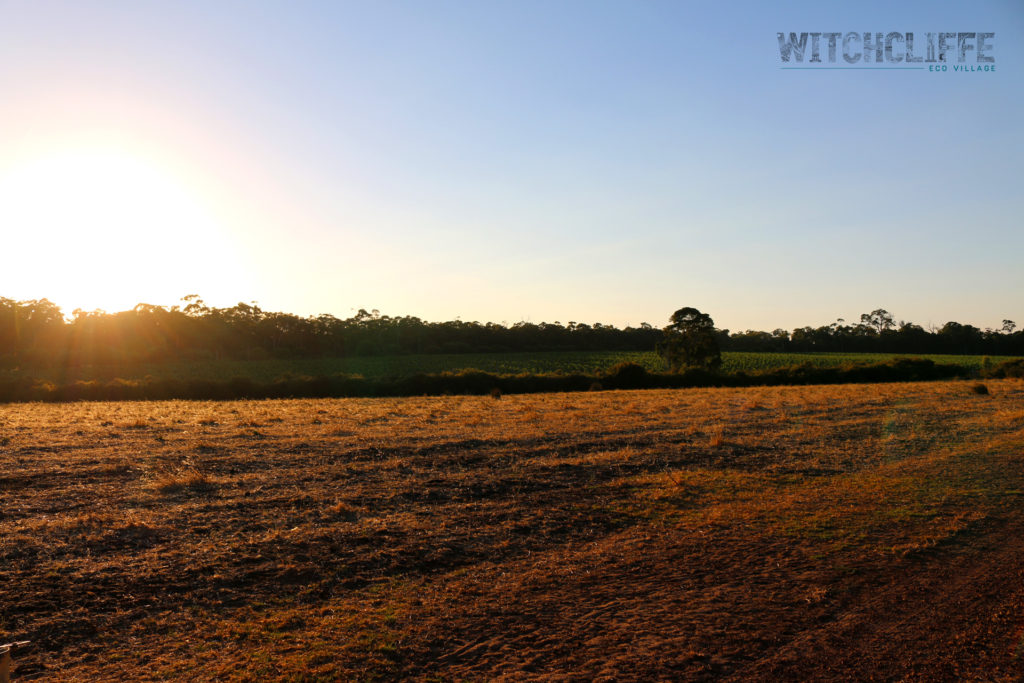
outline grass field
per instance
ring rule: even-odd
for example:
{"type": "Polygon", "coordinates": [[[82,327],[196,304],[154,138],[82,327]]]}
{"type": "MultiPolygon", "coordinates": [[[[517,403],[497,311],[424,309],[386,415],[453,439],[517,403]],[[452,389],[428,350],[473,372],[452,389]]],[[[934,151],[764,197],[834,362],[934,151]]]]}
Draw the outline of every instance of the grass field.
{"type": "MultiPolygon", "coordinates": [[[[26,375],[50,381],[103,380],[119,377],[126,379],[141,379],[145,377],[223,381],[245,376],[257,382],[271,382],[282,378],[344,374],[360,375],[368,379],[403,377],[418,373],[435,373],[473,369],[496,374],[544,374],[548,373],[577,374],[596,374],[621,362],[635,362],[654,372],[666,371],[664,363],[654,352],[614,352],[565,352],[409,355],[333,358],[294,359],[289,360],[174,362],[148,365],[93,367],[71,370],[28,368],[0,370],[0,378],[26,375]]],[[[723,354],[723,371],[728,372],[755,372],[808,363],[820,367],[828,367],[885,362],[898,357],[929,358],[938,363],[950,363],[981,369],[985,356],[975,356],[912,354],[768,353],[727,352],[723,354]]],[[[994,365],[1010,357],[991,356],[988,361],[994,365]]]]}
{"type": "Polygon", "coordinates": [[[488,680],[493,678],[587,680],[1019,680],[1024,668],[1024,381],[987,381],[988,394],[975,393],[970,382],[639,391],[507,396],[226,402],[157,402],[0,405],[0,641],[33,641],[16,659],[15,680],[488,680]]]}

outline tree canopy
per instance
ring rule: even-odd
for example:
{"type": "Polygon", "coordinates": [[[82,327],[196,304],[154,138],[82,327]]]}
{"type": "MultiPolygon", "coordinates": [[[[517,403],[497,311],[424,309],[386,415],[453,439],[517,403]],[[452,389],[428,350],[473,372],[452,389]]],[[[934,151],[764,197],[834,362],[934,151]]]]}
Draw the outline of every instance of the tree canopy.
{"type": "Polygon", "coordinates": [[[670,324],[663,329],[663,337],[656,348],[673,372],[688,368],[697,368],[716,370],[721,366],[721,353],[712,318],[694,308],[688,307],[675,311],[670,318],[670,324]]]}

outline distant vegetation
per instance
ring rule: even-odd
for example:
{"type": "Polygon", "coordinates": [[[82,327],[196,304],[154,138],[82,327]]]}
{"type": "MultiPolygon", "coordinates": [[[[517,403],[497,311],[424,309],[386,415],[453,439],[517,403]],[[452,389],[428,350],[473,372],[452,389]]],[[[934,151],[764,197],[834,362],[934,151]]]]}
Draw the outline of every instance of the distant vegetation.
{"type": "Polygon", "coordinates": [[[285,376],[273,381],[258,381],[246,376],[215,380],[169,376],[135,379],[115,378],[107,380],[45,380],[24,375],[0,378],[0,401],[146,400],[165,399],[308,398],[374,396],[410,396],[456,394],[489,394],[498,397],[506,393],[533,393],[622,389],[678,388],[720,386],[734,387],[813,384],[867,383],[932,380],[960,377],[1024,377],[1024,361],[1016,359],[982,372],[960,364],[936,364],[932,360],[919,358],[897,358],[884,363],[824,367],[805,364],[751,373],[740,371],[728,374],[700,368],[690,368],[675,372],[648,372],[644,366],[625,361],[601,372],[588,374],[498,374],[469,369],[454,372],[428,373],[418,372],[401,376],[370,378],[342,374],[314,376],[285,376]]]}
{"type": "MultiPolygon", "coordinates": [[[[209,308],[196,294],[183,298],[181,306],[164,307],[140,304],[130,311],[115,313],[74,311],[68,320],[58,306],[45,299],[22,301],[0,298],[0,365],[72,368],[101,365],[161,364],[172,361],[205,361],[340,358],[409,355],[618,351],[651,352],[663,338],[663,330],[646,323],[622,329],[601,323],[553,322],[504,324],[455,321],[428,322],[412,316],[392,317],[362,310],[346,320],[329,315],[304,317],[262,310],[254,303],[225,308],[209,308]]],[[[841,320],[831,325],[770,332],[709,329],[720,349],[724,352],[926,354],[1024,355],[1024,333],[1009,319],[997,331],[951,322],[932,330],[905,321],[896,322],[889,312],[879,309],[861,316],[861,322],[850,325],[841,320]]]]}
{"type": "MultiPolygon", "coordinates": [[[[295,359],[172,361],[161,363],[86,366],[70,368],[50,367],[23,367],[0,369],[0,381],[22,378],[32,378],[53,383],[81,381],[108,381],[119,378],[134,381],[175,378],[219,382],[242,377],[262,384],[282,380],[343,375],[360,377],[370,380],[396,379],[416,374],[458,373],[473,370],[495,375],[599,375],[622,363],[635,363],[650,373],[665,372],[664,360],[652,351],[553,351],[540,352],[441,354],[412,354],[381,356],[321,357],[295,359]]],[[[1006,356],[971,356],[928,354],[796,353],[724,352],[720,372],[729,375],[740,373],[755,374],[801,365],[826,368],[887,363],[898,358],[924,358],[939,364],[956,364],[974,375],[1012,359],[1006,356]]]]}

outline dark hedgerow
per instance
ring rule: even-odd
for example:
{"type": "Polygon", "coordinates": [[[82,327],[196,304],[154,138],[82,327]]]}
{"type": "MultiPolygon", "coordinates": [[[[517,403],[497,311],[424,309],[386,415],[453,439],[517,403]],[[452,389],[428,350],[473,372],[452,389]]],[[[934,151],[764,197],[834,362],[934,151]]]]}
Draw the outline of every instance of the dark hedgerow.
{"type": "MultiPolygon", "coordinates": [[[[925,381],[971,376],[970,368],[952,364],[937,364],[930,360],[901,358],[886,363],[841,367],[816,367],[806,364],[757,373],[723,374],[709,369],[690,368],[677,373],[651,373],[635,363],[622,363],[599,375],[524,374],[502,375],[470,370],[455,373],[419,374],[398,378],[372,380],[357,376],[339,375],[283,379],[269,383],[260,383],[248,378],[237,378],[225,381],[197,380],[181,381],[164,379],[81,381],[63,385],[23,378],[0,381],[0,401],[48,401],[193,399],[212,400],[278,398],[370,397],[460,394],[482,395],[526,393],[586,391],[599,387],[609,389],[670,388],[724,386],[738,387],[751,386],[925,381]]],[[[1014,361],[1000,365],[991,374],[992,378],[1024,376],[1024,361],[1014,361]]]]}
{"type": "Polygon", "coordinates": [[[985,376],[995,378],[1020,378],[1024,377],[1024,359],[1013,359],[1002,363],[994,368],[984,373],[985,376]]]}

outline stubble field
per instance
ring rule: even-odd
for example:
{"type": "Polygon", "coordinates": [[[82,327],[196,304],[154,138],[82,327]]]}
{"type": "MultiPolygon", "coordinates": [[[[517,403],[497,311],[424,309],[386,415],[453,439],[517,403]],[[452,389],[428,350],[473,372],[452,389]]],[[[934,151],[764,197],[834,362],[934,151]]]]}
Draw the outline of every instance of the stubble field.
{"type": "Polygon", "coordinates": [[[482,397],[214,402],[140,402],[0,405],[0,642],[32,640],[16,657],[15,680],[455,680],[814,679],[1019,680],[1024,666],[1024,381],[987,381],[988,394],[977,394],[967,382],[741,389],[660,390],[482,397]]]}

